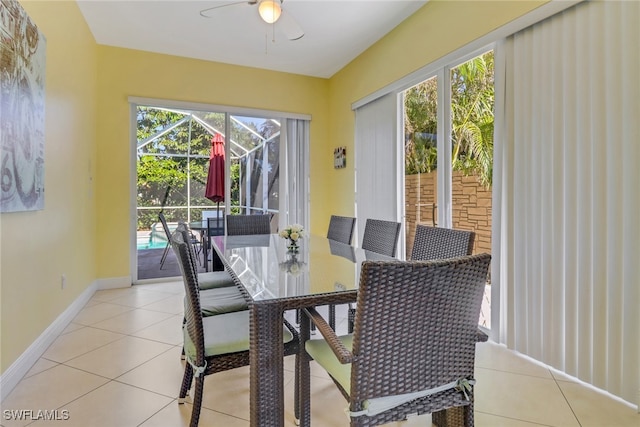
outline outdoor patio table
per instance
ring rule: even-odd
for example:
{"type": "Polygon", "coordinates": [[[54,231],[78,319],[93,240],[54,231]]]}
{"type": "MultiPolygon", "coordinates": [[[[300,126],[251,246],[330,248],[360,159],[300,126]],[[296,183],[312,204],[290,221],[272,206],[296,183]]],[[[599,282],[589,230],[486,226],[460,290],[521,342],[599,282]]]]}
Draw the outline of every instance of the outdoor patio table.
{"type": "Polygon", "coordinates": [[[355,302],[361,262],[368,259],[387,260],[391,258],[313,235],[304,237],[297,255],[287,252],[285,240],[274,234],[270,235],[236,236],[215,236],[211,238],[212,246],[219,255],[234,280],[246,294],[250,308],[250,424],[254,427],[280,427],[284,425],[284,401],[282,328],[283,314],[285,310],[324,305],[355,302]]]}

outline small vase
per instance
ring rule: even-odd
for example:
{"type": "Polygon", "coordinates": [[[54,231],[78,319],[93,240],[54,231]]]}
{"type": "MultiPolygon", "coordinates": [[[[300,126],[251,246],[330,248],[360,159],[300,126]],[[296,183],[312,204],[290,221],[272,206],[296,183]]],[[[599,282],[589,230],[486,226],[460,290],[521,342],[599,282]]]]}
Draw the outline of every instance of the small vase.
{"type": "Polygon", "coordinates": [[[294,254],[298,253],[299,249],[297,242],[290,240],[288,246],[287,244],[287,249],[289,253],[294,254]]]}

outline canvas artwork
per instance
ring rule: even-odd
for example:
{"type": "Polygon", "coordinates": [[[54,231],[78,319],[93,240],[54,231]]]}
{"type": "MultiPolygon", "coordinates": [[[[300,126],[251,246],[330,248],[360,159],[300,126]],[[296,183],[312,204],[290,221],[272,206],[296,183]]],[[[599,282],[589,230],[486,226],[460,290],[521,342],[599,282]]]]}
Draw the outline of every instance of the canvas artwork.
{"type": "Polygon", "coordinates": [[[45,115],[45,38],[16,0],[0,0],[0,188],[0,212],[10,212],[39,210],[44,208],[44,137],[45,115]]]}

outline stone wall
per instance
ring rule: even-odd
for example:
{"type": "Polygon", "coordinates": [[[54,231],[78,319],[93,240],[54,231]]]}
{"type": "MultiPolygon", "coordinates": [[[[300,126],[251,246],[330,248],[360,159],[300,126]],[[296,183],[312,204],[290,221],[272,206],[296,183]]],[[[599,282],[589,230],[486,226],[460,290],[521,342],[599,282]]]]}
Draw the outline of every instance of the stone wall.
{"type": "MultiPolygon", "coordinates": [[[[453,171],[452,176],[453,228],[475,231],[476,235],[474,247],[474,253],[491,252],[491,233],[492,199],[491,188],[486,188],[479,184],[474,176],[464,176],[461,172],[453,171]]],[[[407,241],[407,259],[410,255],[414,237],[416,224],[434,225],[433,216],[433,205],[437,199],[437,176],[436,172],[405,176],[406,219],[407,241]]]]}

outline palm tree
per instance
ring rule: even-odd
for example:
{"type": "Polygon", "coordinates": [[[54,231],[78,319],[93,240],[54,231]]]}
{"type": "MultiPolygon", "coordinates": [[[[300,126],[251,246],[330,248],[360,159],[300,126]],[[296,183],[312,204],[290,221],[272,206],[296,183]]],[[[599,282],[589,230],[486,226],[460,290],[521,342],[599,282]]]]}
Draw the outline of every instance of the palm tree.
{"type": "MultiPolygon", "coordinates": [[[[492,183],[494,104],[494,53],[490,51],[467,62],[451,70],[452,160],[452,168],[477,177],[482,185],[489,187],[492,183]]],[[[435,139],[437,126],[437,80],[432,78],[408,90],[405,95],[405,132],[407,139],[405,144],[406,174],[429,172],[437,168],[435,139]]]]}
{"type": "Polygon", "coordinates": [[[494,107],[493,50],[467,62],[451,70],[452,100],[451,106],[452,122],[452,163],[453,169],[478,176],[480,183],[486,186],[491,186],[492,182],[494,107]]]}

